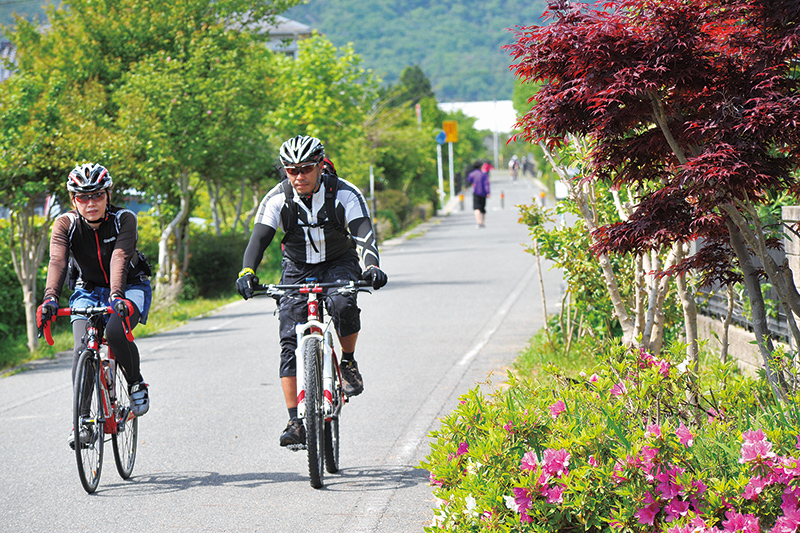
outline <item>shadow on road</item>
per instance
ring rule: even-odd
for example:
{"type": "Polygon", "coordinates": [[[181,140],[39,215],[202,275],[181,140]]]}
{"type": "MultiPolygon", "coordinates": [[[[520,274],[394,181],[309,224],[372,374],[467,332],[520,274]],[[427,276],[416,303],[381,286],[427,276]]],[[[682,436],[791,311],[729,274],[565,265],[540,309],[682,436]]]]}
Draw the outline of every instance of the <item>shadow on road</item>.
{"type": "Polygon", "coordinates": [[[131,495],[141,494],[145,495],[177,492],[197,488],[207,487],[236,486],[243,488],[256,488],[274,483],[297,482],[307,478],[295,473],[288,472],[272,473],[268,472],[233,474],[222,474],[215,472],[207,472],[199,471],[194,472],[135,475],[127,481],[101,485],[96,494],[101,495],[115,496],[117,491],[122,490],[131,495]],[[135,493],[130,491],[133,485],[136,489],[135,493]]]}
{"type": "Polygon", "coordinates": [[[429,483],[429,474],[427,470],[406,466],[391,465],[393,466],[372,466],[342,469],[336,474],[326,475],[324,489],[335,491],[376,492],[408,488],[429,483]]]}

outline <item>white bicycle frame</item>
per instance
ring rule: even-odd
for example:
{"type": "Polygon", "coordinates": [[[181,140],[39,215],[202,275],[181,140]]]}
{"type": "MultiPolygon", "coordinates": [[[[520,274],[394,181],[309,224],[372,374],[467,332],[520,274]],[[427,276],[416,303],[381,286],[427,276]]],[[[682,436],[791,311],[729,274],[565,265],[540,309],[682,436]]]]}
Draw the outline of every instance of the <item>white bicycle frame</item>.
{"type": "Polygon", "coordinates": [[[323,321],[318,320],[318,306],[322,304],[318,299],[317,294],[313,292],[308,292],[308,305],[309,315],[306,323],[296,325],[297,347],[295,352],[297,373],[298,417],[304,420],[306,411],[305,394],[305,365],[304,356],[306,344],[313,340],[318,340],[322,343],[323,351],[322,373],[323,395],[323,413],[326,419],[338,414],[341,409],[341,401],[334,402],[334,372],[338,372],[338,366],[334,362],[335,354],[333,344],[332,321],[329,317],[323,321]]]}

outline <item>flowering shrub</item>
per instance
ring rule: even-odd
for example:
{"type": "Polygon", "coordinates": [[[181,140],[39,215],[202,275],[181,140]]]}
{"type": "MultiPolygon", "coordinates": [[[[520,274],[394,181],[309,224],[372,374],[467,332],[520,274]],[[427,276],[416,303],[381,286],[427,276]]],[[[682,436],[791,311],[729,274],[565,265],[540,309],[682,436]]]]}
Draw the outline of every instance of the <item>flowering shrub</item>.
{"type": "Polygon", "coordinates": [[[627,351],[617,346],[608,350],[604,360],[595,371],[573,380],[553,373],[551,387],[536,387],[509,374],[507,387],[487,397],[477,388],[463,396],[458,407],[445,419],[422,466],[428,469],[437,500],[436,523],[425,531],[507,531],[538,532],[597,531],[620,532],[665,531],[671,533],[736,532],[796,532],[800,523],[800,465],[797,409],[776,404],[762,381],[745,378],[728,365],[710,365],[709,375],[695,376],[669,360],[627,351]]]}

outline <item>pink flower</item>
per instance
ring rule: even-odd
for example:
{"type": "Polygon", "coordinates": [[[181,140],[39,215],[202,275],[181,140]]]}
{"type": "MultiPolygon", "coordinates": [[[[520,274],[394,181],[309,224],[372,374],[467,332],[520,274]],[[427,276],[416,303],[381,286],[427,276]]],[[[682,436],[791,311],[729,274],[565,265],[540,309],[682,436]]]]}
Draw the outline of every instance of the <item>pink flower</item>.
{"type": "Polygon", "coordinates": [[[726,514],[726,519],[722,523],[725,532],[760,533],[758,518],[751,514],[745,515],[732,511],[728,511],[726,514]]]}
{"type": "Polygon", "coordinates": [[[534,451],[529,451],[524,454],[521,461],[521,470],[536,470],[538,464],[538,459],[534,451]]]}
{"type": "Polygon", "coordinates": [[[617,396],[621,396],[628,392],[625,386],[624,382],[619,382],[619,383],[613,386],[610,392],[612,395],[617,396]]]}
{"type": "Polygon", "coordinates": [[[458,448],[457,453],[457,457],[467,453],[469,448],[469,446],[467,442],[461,442],[458,448]]]}
{"type": "MultiPolygon", "coordinates": [[[[593,383],[598,381],[599,379],[598,375],[595,373],[593,373],[589,378],[589,382],[593,383]]],[[[800,449],[800,435],[798,438],[798,446],[800,449]]]]}
{"type": "Polygon", "coordinates": [[[442,486],[444,482],[443,480],[436,479],[432,472],[429,475],[429,481],[431,485],[442,486]]]}
{"type": "Polygon", "coordinates": [[[770,533],[796,533],[798,525],[796,521],[791,518],[784,516],[777,519],[773,527],[770,531],[770,533]]]}
{"type": "Polygon", "coordinates": [[[651,425],[648,425],[646,431],[648,433],[652,435],[657,438],[661,438],[662,436],[662,432],[661,427],[655,424],[651,425]]]}
{"type": "Polygon", "coordinates": [[[562,413],[566,411],[566,406],[563,400],[559,400],[553,404],[549,406],[551,416],[555,419],[562,413]]]}
{"type": "Polygon", "coordinates": [[[798,500],[797,489],[791,489],[787,488],[782,496],[782,502],[781,509],[785,516],[792,512],[797,512],[798,506],[798,500]]]}
{"type": "Polygon", "coordinates": [[[659,484],[657,485],[657,489],[661,494],[661,498],[664,500],[671,500],[681,494],[683,488],[675,482],[676,477],[684,471],[678,468],[675,468],[669,471],[659,471],[655,477],[659,484]]]}
{"type": "Polygon", "coordinates": [[[542,463],[543,469],[548,473],[556,477],[560,477],[567,474],[571,455],[564,449],[557,450],[551,449],[544,450],[542,463]]]}
{"type": "Polygon", "coordinates": [[[647,491],[644,502],[645,506],[635,512],[634,515],[638,519],[639,523],[653,525],[656,516],[661,508],[650,492],[647,491]]]}
{"type": "Polygon", "coordinates": [[[560,485],[557,485],[547,490],[546,495],[548,503],[554,504],[563,503],[563,495],[564,487],[560,485]]]}
{"type": "Polygon", "coordinates": [[[597,467],[599,463],[598,462],[592,454],[590,457],[589,455],[588,462],[589,466],[593,467],[597,467]]]}
{"type": "Polygon", "coordinates": [[[660,360],[655,363],[658,373],[659,373],[664,376],[668,376],[669,372],[670,364],[666,361],[660,360]]]}
{"type": "Polygon", "coordinates": [[[682,421],[679,427],[675,433],[678,438],[680,443],[689,446],[687,447],[692,447],[693,443],[693,435],[686,427],[682,421]]]}
{"type": "Polygon", "coordinates": [[[526,489],[522,487],[513,487],[515,510],[519,512],[529,508],[531,504],[531,496],[530,492],[526,489]]]}
{"type": "Polygon", "coordinates": [[[744,491],[743,496],[745,499],[756,500],[766,486],[770,484],[769,482],[754,475],[750,480],[744,491]]]}
{"type": "Polygon", "coordinates": [[[521,487],[514,487],[513,490],[514,495],[513,502],[514,510],[520,513],[521,522],[531,522],[534,520],[527,514],[527,510],[530,508],[532,501],[530,492],[526,489],[521,487]]]}
{"type": "Polygon", "coordinates": [[[508,432],[512,432],[513,430],[514,425],[513,421],[509,421],[506,425],[502,426],[504,427],[502,428],[508,432]]]}
{"type": "Polygon", "coordinates": [[[742,463],[753,462],[753,461],[762,462],[767,459],[771,459],[776,457],[775,453],[771,451],[772,444],[766,437],[761,429],[756,431],[746,431],[742,433],[743,441],[741,452],[741,458],[738,462],[742,463]]]}
{"type": "Polygon", "coordinates": [[[690,506],[689,502],[674,499],[667,505],[665,509],[667,514],[666,519],[667,522],[671,522],[688,514],[690,506]]]}

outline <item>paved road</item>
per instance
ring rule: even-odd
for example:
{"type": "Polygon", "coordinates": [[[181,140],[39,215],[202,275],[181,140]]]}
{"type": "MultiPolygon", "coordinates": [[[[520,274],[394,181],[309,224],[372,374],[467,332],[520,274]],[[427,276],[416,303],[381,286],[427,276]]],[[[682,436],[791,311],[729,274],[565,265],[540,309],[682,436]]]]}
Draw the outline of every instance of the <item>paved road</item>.
{"type": "MultiPolygon", "coordinates": [[[[361,296],[363,328],[356,355],[365,379],[365,393],[351,401],[342,415],[341,473],[326,476],[325,489],[313,490],[308,483],[306,456],[279,448],[277,438],[287,419],[277,376],[277,320],[271,313],[275,305],[267,298],[235,304],[169,332],[137,341],[143,356],[143,372],[151,387],[152,409],[140,422],[140,446],[132,479],[123,482],[115,472],[110,445],[97,494],[86,495],[78,482],[74,456],[65,443],[71,426],[70,357],[61,357],[0,381],[0,531],[79,531],[102,527],[117,531],[291,531],[395,532],[420,531],[432,518],[433,499],[425,471],[416,467],[428,452],[427,435],[457,403],[458,397],[496,371],[491,380],[503,380],[504,370],[543,322],[534,258],[523,251],[528,231],[517,223],[516,204],[531,202],[539,190],[527,180],[511,183],[501,171],[494,179],[485,229],[476,229],[468,198],[465,206],[422,226],[411,239],[386,243],[382,252],[383,265],[391,278],[388,286],[374,294],[361,296]]],[[[555,272],[545,271],[549,307],[557,305],[561,277],[555,272]]]]}

